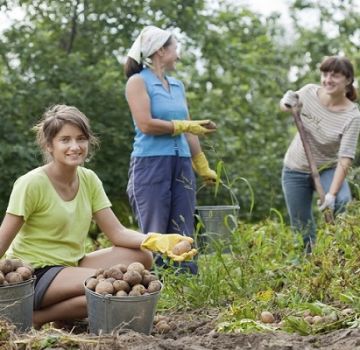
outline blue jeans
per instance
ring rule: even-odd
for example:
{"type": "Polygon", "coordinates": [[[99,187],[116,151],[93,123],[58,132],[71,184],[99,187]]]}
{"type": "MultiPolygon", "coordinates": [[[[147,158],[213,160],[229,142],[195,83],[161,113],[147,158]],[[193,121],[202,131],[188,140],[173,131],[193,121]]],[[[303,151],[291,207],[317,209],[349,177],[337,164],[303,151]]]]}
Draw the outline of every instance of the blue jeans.
{"type": "MultiPolygon", "coordinates": [[[[290,223],[293,230],[302,234],[304,245],[307,250],[311,252],[311,246],[315,243],[316,233],[316,226],[312,210],[312,202],[315,189],[311,174],[297,171],[284,167],[282,173],[282,186],[285,198],[287,208],[290,219],[290,223]]],[[[335,207],[335,214],[337,214],[344,211],[347,203],[351,200],[351,194],[350,187],[345,179],[339,191],[336,196],[335,207]]],[[[320,174],[320,181],[326,194],[329,190],[335,173],[335,168],[323,170],[320,174]]]]}

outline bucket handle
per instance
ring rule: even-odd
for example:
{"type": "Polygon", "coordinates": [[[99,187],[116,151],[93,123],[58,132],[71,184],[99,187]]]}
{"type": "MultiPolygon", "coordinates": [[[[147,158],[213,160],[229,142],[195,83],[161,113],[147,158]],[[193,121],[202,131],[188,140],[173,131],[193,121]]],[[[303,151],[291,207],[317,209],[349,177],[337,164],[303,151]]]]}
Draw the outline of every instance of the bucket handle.
{"type": "MultiPolygon", "coordinates": [[[[236,196],[235,195],[233,190],[228,186],[222,182],[220,182],[220,185],[227,189],[230,194],[232,200],[234,205],[234,203],[239,206],[239,202],[236,196]]],[[[205,184],[203,184],[197,189],[196,193],[198,194],[203,188],[210,187],[205,184]]]]}

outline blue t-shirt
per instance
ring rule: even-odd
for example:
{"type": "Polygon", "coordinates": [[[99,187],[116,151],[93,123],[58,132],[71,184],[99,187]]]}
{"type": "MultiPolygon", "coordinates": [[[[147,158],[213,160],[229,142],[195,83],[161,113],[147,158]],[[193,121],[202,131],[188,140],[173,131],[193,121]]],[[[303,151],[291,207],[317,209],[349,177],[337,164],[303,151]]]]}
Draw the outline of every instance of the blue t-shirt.
{"type": "MultiPolygon", "coordinates": [[[[179,80],[166,76],[169,86],[169,92],[164,88],[161,82],[149,68],[145,68],[139,73],[144,81],[150,100],[152,118],[170,121],[173,120],[186,120],[188,117],[188,110],[186,102],[184,85],[179,80]]],[[[181,157],[191,157],[189,146],[186,138],[184,134],[173,136],[171,134],[157,135],[143,134],[134,121],[135,127],[135,137],[133,147],[132,157],[165,156],[178,155],[181,157]]]]}

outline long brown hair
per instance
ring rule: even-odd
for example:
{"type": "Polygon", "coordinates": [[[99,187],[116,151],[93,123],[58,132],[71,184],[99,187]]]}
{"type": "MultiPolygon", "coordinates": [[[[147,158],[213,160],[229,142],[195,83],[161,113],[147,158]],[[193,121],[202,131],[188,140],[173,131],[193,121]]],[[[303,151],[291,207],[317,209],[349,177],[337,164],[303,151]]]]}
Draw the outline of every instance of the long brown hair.
{"type": "Polygon", "coordinates": [[[320,72],[331,72],[343,74],[348,80],[349,78],[351,82],[347,85],[346,90],[346,96],[349,100],[354,101],[357,99],[357,92],[353,84],[354,80],[354,68],[352,64],[348,58],[341,56],[331,56],[325,57],[320,66],[320,72]]]}

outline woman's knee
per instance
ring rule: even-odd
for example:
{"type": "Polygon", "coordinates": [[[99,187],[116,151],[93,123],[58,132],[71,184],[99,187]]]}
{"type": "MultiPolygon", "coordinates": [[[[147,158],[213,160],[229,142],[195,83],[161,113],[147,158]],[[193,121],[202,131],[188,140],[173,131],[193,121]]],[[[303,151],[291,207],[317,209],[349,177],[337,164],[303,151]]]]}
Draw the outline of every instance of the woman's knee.
{"type": "Polygon", "coordinates": [[[153,262],[153,254],[149,251],[142,251],[143,254],[142,261],[140,261],[145,267],[145,268],[149,270],[152,266],[153,262]]]}

